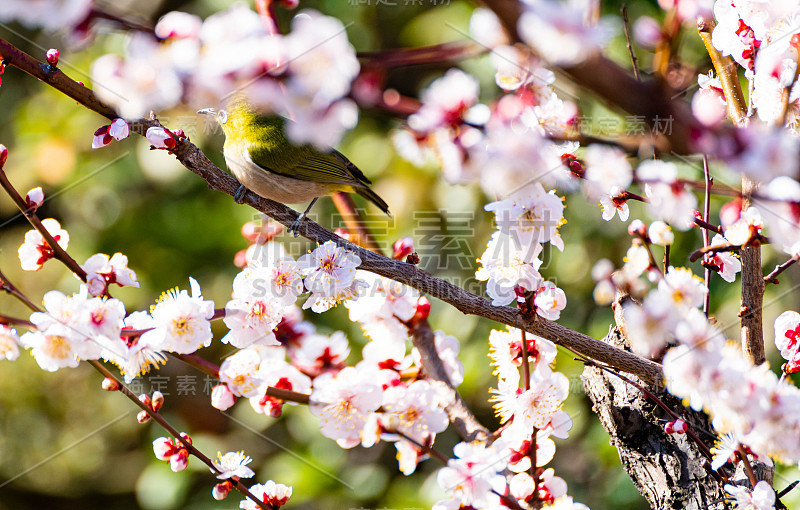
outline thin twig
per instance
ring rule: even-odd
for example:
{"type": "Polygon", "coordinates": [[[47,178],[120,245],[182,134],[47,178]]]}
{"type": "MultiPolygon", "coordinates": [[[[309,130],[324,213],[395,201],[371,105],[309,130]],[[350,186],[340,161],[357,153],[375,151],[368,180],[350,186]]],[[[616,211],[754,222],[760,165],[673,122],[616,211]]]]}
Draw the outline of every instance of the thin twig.
{"type": "Polygon", "coordinates": [[[477,56],[487,52],[488,50],[469,41],[456,41],[429,46],[412,48],[402,48],[368,52],[360,52],[356,54],[358,58],[370,61],[370,65],[385,68],[391,68],[405,66],[445,62],[477,56]]]}
{"type": "Polygon", "coordinates": [[[340,192],[331,195],[333,202],[340,214],[347,228],[356,238],[353,242],[370,250],[379,253],[383,253],[360,215],[355,203],[349,193],[340,192]]]}
{"type": "Polygon", "coordinates": [[[640,70],[639,72],[638,61],[632,43],[626,3],[621,6],[621,14],[623,22],[624,33],[629,54],[631,59],[634,75],[637,80],[641,81],[640,70]]]}
{"type": "MultiPolygon", "coordinates": [[[[190,453],[207,465],[214,473],[221,473],[209,458],[188,441],[157,412],[153,410],[150,406],[140,401],[136,395],[118,379],[101,363],[95,360],[90,360],[87,362],[91,365],[106,378],[110,379],[116,382],[120,392],[149,415],[155,421],[171,434],[174,438],[181,442],[188,451],[190,453]]],[[[275,510],[275,507],[263,502],[253,495],[240,481],[231,479],[237,489],[255,502],[260,507],[265,510],[275,510]]]]}
{"type": "Polygon", "coordinates": [[[3,168],[0,167],[0,185],[11,198],[14,203],[23,214],[36,231],[37,230],[48,244],[53,252],[53,256],[64,264],[80,279],[86,283],[87,274],[80,266],[58,243],[44,226],[34,211],[29,208],[27,204],[10,182],[3,168]]]}
{"type": "Polygon", "coordinates": [[[9,316],[4,314],[0,314],[0,324],[13,325],[23,326],[29,328],[35,328],[35,325],[31,322],[25,319],[18,318],[9,316]]]}
{"type": "Polygon", "coordinates": [[[34,312],[40,311],[40,308],[36,305],[23,293],[0,271],[0,290],[4,291],[17,299],[34,312]]]}
{"type": "MultiPolygon", "coordinates": [[[[704,177],[706,184],[704,199],[703,219],[704,223],[708,224],[710,209],[710,204],[711,188],[713,184],[713,180],[710,174],[707,155],[703,153],[703,161],[704,177]]],[[[709,318],[710,296],[710,289],[711,269],[708,267],[704,267],[704,281],[707,291],[705,295],[703,306],[703,311],[706,317],[709,318]]],[[[710,245],[709,236],[709,229],[702,229],[703,249],[710,245]]]]}
{"type": "Polygon", "coordinates": [[[737,450],[741,459],[743,461],[746,473],[753,489],[757,486],[758,481],[748,457],[746,450],[742,444],[738,444],[737,450]]]}
{"type": "Polygon", "coordinates": [[[775,266],[774,270],[767,275],[763,277],[765,284],[771,283],[774,284],[778,284],[777,276],[786,270],[798,261],[800,257],[796,254],[783,263],[775,266]]]}
{"type": "MultiPolygon", "coordinates": [[[[176,358],[190,365],[213,378],[219,379],[219,367],[211,362],[194,353],[190,354],[184,354],[170,353],[176,358]]],[[[266,395],[271,397],[290,402],[308,405],[310,402],[310,395],[280,388],[268,386],[265,391],[266,395]]]]}
{"type": "Polygon", "coordinates": [[[693,263],[705,255],[720,252],[727,252],[739,250],[743,247],[729,242],[713,245],[705,246],[694,251],[690,254],[689,259],[693,263]]]}

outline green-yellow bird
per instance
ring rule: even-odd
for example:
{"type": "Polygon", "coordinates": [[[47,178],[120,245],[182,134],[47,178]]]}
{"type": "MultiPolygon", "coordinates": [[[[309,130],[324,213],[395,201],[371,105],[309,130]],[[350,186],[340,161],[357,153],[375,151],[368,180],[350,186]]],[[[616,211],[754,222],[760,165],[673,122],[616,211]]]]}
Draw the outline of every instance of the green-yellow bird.
{"type": "Polygon", "coordinates": [[[283,126],[289,121],[280,116],[259,114],[252,106],[241,100],[232,102],[228,110],[209,108],[198,110],[199,114],[213,115],[219,123],[225,135],[223,152],[228,168],[242,185],[233,197],[240,204],[246,188],[263,197],[283,203],[292,204],[312,201],[307,208],[288,229],[296,235],[301,222],[319,197],[342,191],[362,195],[389,215],[388,205],[368,187],[371,183],[363,173],[343,155],[334,149],[322,151],[310,145],[296,146],[286,139],[283,126]]]}

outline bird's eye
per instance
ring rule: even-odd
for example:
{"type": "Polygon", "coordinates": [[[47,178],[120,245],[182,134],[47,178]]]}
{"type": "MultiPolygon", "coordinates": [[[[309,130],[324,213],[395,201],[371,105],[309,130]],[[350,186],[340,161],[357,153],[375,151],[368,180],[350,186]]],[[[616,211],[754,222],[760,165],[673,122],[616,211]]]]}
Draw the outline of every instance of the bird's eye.
{"type": "Polygon", "coordinates": [[[225,124],[227,122],[228,116],[226,111],[221,109],[218,113],[218,119],[221,124],[225,124]]]}

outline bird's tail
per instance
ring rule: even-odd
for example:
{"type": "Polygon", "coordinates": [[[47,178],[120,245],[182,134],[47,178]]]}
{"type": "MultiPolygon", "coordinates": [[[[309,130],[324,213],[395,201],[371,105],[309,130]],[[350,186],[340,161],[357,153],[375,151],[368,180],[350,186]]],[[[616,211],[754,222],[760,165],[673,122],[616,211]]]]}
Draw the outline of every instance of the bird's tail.
{"type": "Polygon", "coordinates": [[[354,191],[358,194],[375,204],[378,207],[385,213],[391,217],[388,206],[384,200],[373,191],[366,187],[357,187],[354,191]]]}

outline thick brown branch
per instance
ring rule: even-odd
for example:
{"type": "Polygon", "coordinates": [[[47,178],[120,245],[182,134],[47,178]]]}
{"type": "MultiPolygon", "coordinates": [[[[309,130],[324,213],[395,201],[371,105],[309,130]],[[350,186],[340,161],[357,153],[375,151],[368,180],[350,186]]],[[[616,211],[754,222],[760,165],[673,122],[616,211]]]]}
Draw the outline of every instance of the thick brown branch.
{"type": "Polygon", "coordinates": [[[357,54],[358,58],[369,60],[371,66],[386,68],[443,62],[468,58],[486,53],[486,49],[470,42],[457,41],[424,47],[392,49],[372,52],[361,52],[357,54]]]}
{"type": "MultiPolygon", "coordinates": [[[[740,253],[742,266],[741,279],[742,291],[741,310],[746,313],[741,314],[741,334],[742,348],[745,353],[755,365],[759,365],[765,361],[765,353],[763,335],[762,316],[763,298],[765,287],[761,262],[761,250],[760,245],[743,247],[740,253]]],[[[743,212],[750,206],[750,195],[755,191],[757,183],[744,175],[742,179],[743,203],[743,212]]]]}
{"type": "Polygon", "coordinates": [[[489,436],[489,431],[482,425],[477,420],[466,405],[452,384],[448,376],[443,363],[436,349],[434,333],[427,320],[420,320],[411,327],[413,345],[419,350],[424,373],[431,379],[444,383],[451,390],[445,409],[448,417],[458,433],[465,441],[472,441],[477,439],[486,440],[489,436]]]}
{"type": "MultiPolygon", "coordinates": [[[[653,128],[653,132],[662,135],[669,141],[671,150],[679,154],[690,154],[692,134],[702,131],[702,127],[693,117],[686,104],[677,100],[678,94],[659,81],[640,82],[625,69],[600,54],[595,54],[576,66],[561,70],[575,83],[593,92],[606,101],[632,114],[643,116],[645,121],[653,128]]],[[[520,41],[517,31],[517,22],[524,8],[523,3],[516,0],[481,0],[496,14],[514,42],[520,41]]]]}
{"type": "Polygon", "coordinates": [[[698,32],[711,59],[715,70],[721,82],[728,109],[728,114],[735,125],[740,125],[745,121],[747,113],[747,107],[739,80],[736,61],[729,57],[723,56],[721,52],[714,47],[711,41],[711,34],[715,25],[714,19],[707,19],[700,17],[697,22],[698,32]]]}

